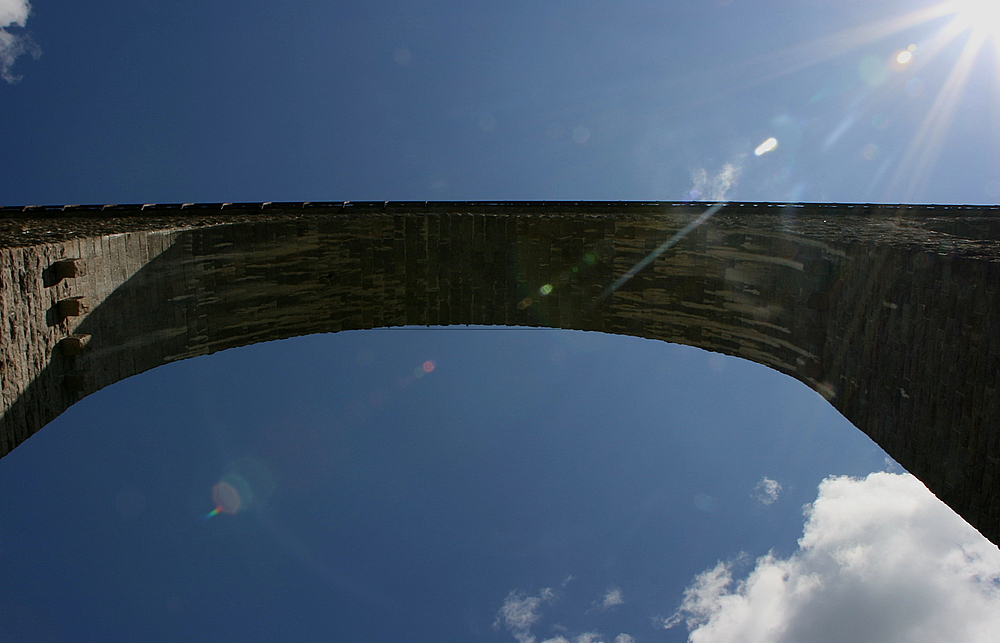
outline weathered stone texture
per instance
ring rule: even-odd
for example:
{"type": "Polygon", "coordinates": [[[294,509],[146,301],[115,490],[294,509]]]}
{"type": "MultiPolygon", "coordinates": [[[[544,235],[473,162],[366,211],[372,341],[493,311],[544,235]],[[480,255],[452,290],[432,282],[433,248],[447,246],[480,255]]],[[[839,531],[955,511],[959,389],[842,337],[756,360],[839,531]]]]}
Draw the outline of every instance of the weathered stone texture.
{"type": "Polygon", "coordinates": [[[9,212],[0,254],[0,300],[6,320],[1,339],[4,412],[0,421],[0,454],[7,452],[84,394],[163,363],[243,345],[311,333],[403,325],[478,324],[556,327],[627,334],[692,345],[756,361],[796,378],[821,393],[850,420],[995,543],[1000,541],[1000,424],[996,395],[1000,365],[1000,246],[997,208],[730,204],[604,300],[605,289],[705,209],[701,204],[490,204],[231,205],[221,206],[113,208],[114,219],[98,208],[9,212]],[[53,282],[51,266],[66,258],[79,258],[82,273],[53,282]],[[56,314],[72,309],[75,296],[86,304],[75,317],[56,314]]]}
{"type": "MultiPolygon", "coordinates": [[[[91,373],[80,370],[80,357],[58,347],[66,339],[74,336],[97,306],[172,242],[172,234],[168,232],[141,232],[77,238],[61,243],[26,247],[0,248],[0,305],[6,322],[0,344],[3,414],[0,418],[0,454],[5,454],[77,400],[80,395],[65,384],[67,376],[75,382],[82,376],[85,385],[81,392],[89,392],[150,367],[137,370],[134,360],[94,360],[94,353],[87,352],[95,367],[91,373]],[[72,278],[57,266],[68,258],[74,258],[79,269],[72,278]]],[[[103,343],[128,342],[128,320],[134,312],[123,309],[113,312],[119,321],[116,335],[103,337],[103,343]]],[[[82,331],[82,343],[89,348],[89,337],[82,331]]]]}

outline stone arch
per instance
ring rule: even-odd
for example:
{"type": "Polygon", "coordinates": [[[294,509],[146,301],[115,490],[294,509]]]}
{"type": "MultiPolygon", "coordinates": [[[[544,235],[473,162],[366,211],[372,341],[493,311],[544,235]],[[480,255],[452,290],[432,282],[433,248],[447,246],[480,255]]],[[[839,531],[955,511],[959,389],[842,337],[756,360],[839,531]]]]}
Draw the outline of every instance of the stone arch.
{"type": "Polygon", "coordinates": [[[7,317],[2,340],[3,414],[0,418],[0,455],[5,454],[85,394],[161,364],[237,346],[312,333],[409,325],[483,324],[552,327],[633,335],[688,345],[749,359],[794,377],[815,390],[988,538],[1000,543],[1000,410],[996,397],[1000,367],[1000,243],[998,208],[908,206],[729,204],[603,300],[608,287],[707,209],[704,204],[584,203],[309,203],[78,207],[3,210],[0,299],[7,317]]]}

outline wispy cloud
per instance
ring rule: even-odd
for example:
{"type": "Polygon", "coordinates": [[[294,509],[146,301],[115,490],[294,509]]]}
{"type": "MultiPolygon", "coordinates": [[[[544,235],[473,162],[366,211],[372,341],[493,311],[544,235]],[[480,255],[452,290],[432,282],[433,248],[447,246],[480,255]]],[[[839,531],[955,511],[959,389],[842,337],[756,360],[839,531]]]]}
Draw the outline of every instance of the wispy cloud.
{"type": "Polygon", "coordinates": [[[892,458],[886,454],[884,461],[885,465],[883,470],[887,472],[894,473],[905,473],[905,469],[900,465],[892,458]]]}
{"type": "Polygon", "coordinates": [[[600,608],[605,610],[624,604],[625,602],[621,589],[617,587],[611,587],[605,593],[600,603],[600,608]]]}
{"type": "Polygon", "coordinates": [[[544,588],[536,595],[527,595],[521,592],[513,591],[508,594],[494,622],[494,628],[504,627],[512,634],[519,643],[535,643],[536,639],[531,633],[531,628],[539,619],[541,615],[539,609],[543,602],[551,602],[556,596],[551,588],[544,588]]]}
{"type": "Polygon", "coordinates": [[[878,472],[860,480],[841,476],[822,481],[817,499],[807,510],[807,519],[798,549],[788,558],[764,555],[744,580],[734,580],[734,564],[723,562],[697,576],[686,590],[679,610],[661,622],[666,628],[686,624],[691,643],[711,641],[785,642],[804,641],[819,643],[846,641],[891,643],[946,641],[957,643],[1000,640],[1000,551],[936,498],[914,476],[878,472]]]}
{"type": "Polygon", "coordinates": [[[772,505],[778,498],[782,488],[780,483],[765,476],[758,483],[754,488],[754,498],[763,505],[772,505]]]}
{"type": "Polygon", "coordinates": [[[718,173],[710,174],[706,168],[699,168],[691,172],[692,187],[688,195],[694,200],[721,201],[727,200],[729,192],[737,185],[742,172],[742,162],[725,163],[718,173]]]}
{"type": "MultiPolygon", "coordinates": [[[[598,632],[591,630],[575,630],[559,624],[543,624],[542,606],[552,604],[561,596],[550,588],[544,588],[536,594],[529,594],[519,591],[510,591],[498,613],[493,625],[495,629],[505,629],[520,643],[536,643],[538,639],[532,630],[550,632],[549,638],[542,638],[541,643],[605,643],[610,640],[598,632]]],[[[594,603],[596,609],[607,609],[625,603],[621,590],[616,587],[610,587],[605,593],[602,599],[594,603]]],[[[636,643],[629,634],[622,633],[613,639],[613,643],[636,643]]],[[[567,577],[565,583],[570,581],[572,577],[567,577]]]]}
{"type": "MultiPolygon", "coordinates": [[[[586,632],[575,636],[573,639],[568,639],[564,636],[560,636],[542,641],[542,643],[605,643],[604,637],[600,634],[596,632],[586,632]]],[[[614,638],[614,643],[635,643],[635,639],[628,634],[623,633],[614,638]]]]}
{"type": "Polygon", "coordinates": [[[31,6],[29,0],[0,0],[0,76],[9,83],[15,83],[21,78],[13,74],[12,69],[14,62],[22,55],[28,54],[35,58],[39,57],[41,50],[28,34],[11,32],[9,28],[24,28],[31,11],[31,6]]]}

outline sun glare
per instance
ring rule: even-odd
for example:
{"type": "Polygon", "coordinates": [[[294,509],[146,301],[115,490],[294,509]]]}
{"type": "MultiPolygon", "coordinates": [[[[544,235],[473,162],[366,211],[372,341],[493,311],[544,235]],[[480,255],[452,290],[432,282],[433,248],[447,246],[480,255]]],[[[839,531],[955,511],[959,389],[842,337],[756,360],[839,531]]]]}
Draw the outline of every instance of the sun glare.
{"type": "Polygon", "coordinates": [[[994,37],[1000,36],[1000,0],[954,0],[955,13],[960,21],[969,28],[994,37]]]}

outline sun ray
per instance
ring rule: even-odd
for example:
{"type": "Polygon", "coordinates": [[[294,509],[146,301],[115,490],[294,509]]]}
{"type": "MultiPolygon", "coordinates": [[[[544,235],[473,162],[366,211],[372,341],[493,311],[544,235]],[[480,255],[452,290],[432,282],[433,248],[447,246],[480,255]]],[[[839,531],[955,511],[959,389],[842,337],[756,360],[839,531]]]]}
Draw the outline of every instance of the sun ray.
{"type": "MultiPolygon", "coordinates": [[[[636,92],[648,92],[668,97],[659,116],[683,113],[818,65],[850,55],[860,49],[902,36],[908,31],[940,23],[931,33],[925,29],[919,41],[908,41],[916,47],[908,50],[913,55],[893,69],[900,72],[904,66],[912,73],[941,65],[940,59],[952,52],[955,41],[964,38],[965,42],[931,107],[922,120],[896,167],[885,193],[887,199],[898,200],[901,189],[910,199],[915,195],[943,149],[951,122],[957,111],[977,57],[984,46],[992,45],[995,62],[996,83],[1000,90],[1000,17],[1000,0],[948,0],[900,15],[889,16],[798,43],[761,55],[706,69],[693,69],[659,82],[640,80],[607,86],[570,110],[574,113],[611,111],[622,101],[634,101],[636,92]]],[[[859,97],[850,109],[857,110],[863,101],[878,100],[877,91],[866,98],[859,97]]],[[[857,120],[858,114],[850,113],[844,118],[845,128],[857,120]]],[[[1000,106],[994,105],[997,132],[1000,137],[1000,106]]],[[[886,57],[886,65],[892,65],[898,53],[886,57]]],[[[908,42],[900,42],[896,46],[905,47],[908,42]]]]}
{"type": "Polygon", "coordinates": [[[905,193],[907,200],[912,200],[939,156],[941,149],[975,61],[985,41],[986,35],[984,31],[976,31],[971,34],[931,107],[911,141],[889,188],[890,193],[898,188],[902,182],[906,182],[905,193]]]}
{"type": "Polygon", "coordinates": [[[937,59],[940,54],[954,41],[968,31],[968,26],[963,24],[957,16],[949,20],[947,24],[935,33],[927,40],[921,43],[911,65],[915,71],[925,67],[937,59]]]}
{"type": "Polygon", "coordinates": [[[760,84],[836,58],[860,47],[874,43],[912,28],[955,12],[945,3],[913,11],[901,16],[891,16],[796,44],[771,53],[749,60],[738,66],[740,72],[747,71],[746,67],[755,66],[776,65],[777,69],[756,79],[753,84],[760,84]]]}
{"type": "Polygon", "coordinates": [[[966,27],[986,37],[1000,38],[1000,5],[994,0],[951,0],[946,3],[954,12],[956,16],[966,27]]]}
{"type": "MultiPolygon", "coordinates": [[[[1000,138],[1000,38],[994,38],[992,44],[992,48],[994,59],[993,70],[992,98],[991,105],[992,129],[992,133],[995,138],[1000,138]]],[[[1000,163],[1000,158],[994,158],[993,163],[1000,163]]]]}
{"type": "Polygon", "coordinates": [[[646,81],[636,81],[605,86],[586,102],[576,105],[572,113],[598,112],[606,110],[642,89],[659,93],[670,91],[672,96],[678,96],[672,90],[681,86],[688,100],[672,102],[670,111],[683,111],[699,105],[707,104],[840,57],[854,50],[956,12],[953,2],[946,2],[899,15],[893,15],[805,41],[737,62],[708,69],[694,69],[658,83],[650,84],[646,81]]]}
{"type": "MultiPolygon", "coordinates": [[[[758,56],[708,70],[694,70],[665,82],[657,87],[657,92],[679,86],[687,88],[684,94],[688,100],[673,103],[670,111],[684,111],[700,105],[709,104],[803,70],[836,59],[862,47],[875,43],[932,21],[955,15],[958,10],[956,3],[951,1],[915,10],[905,14],[889,16],[795,44],[758,56]],[[702,91],[690,91],[699,87],[702,91]]],[[[945,45],[963,32],[953,17],[948,23],[956,25],[944,29],[933,40],[930,47],[919,57],[923,61],[932,60],[945,45]]],[[[628,93],[612,91],[605,96],[622,96],[628,93]]]]}
{"type": "Polygon", "coordinates": [[[601,303],[661,255],[715,215],[725,204],[725,202],[719,202],[706,209],[703,213],[690,222],[666,241],[656,248],[613,283],[607,286],[598,298],[590,304],[590,310],[601,303]]]}

